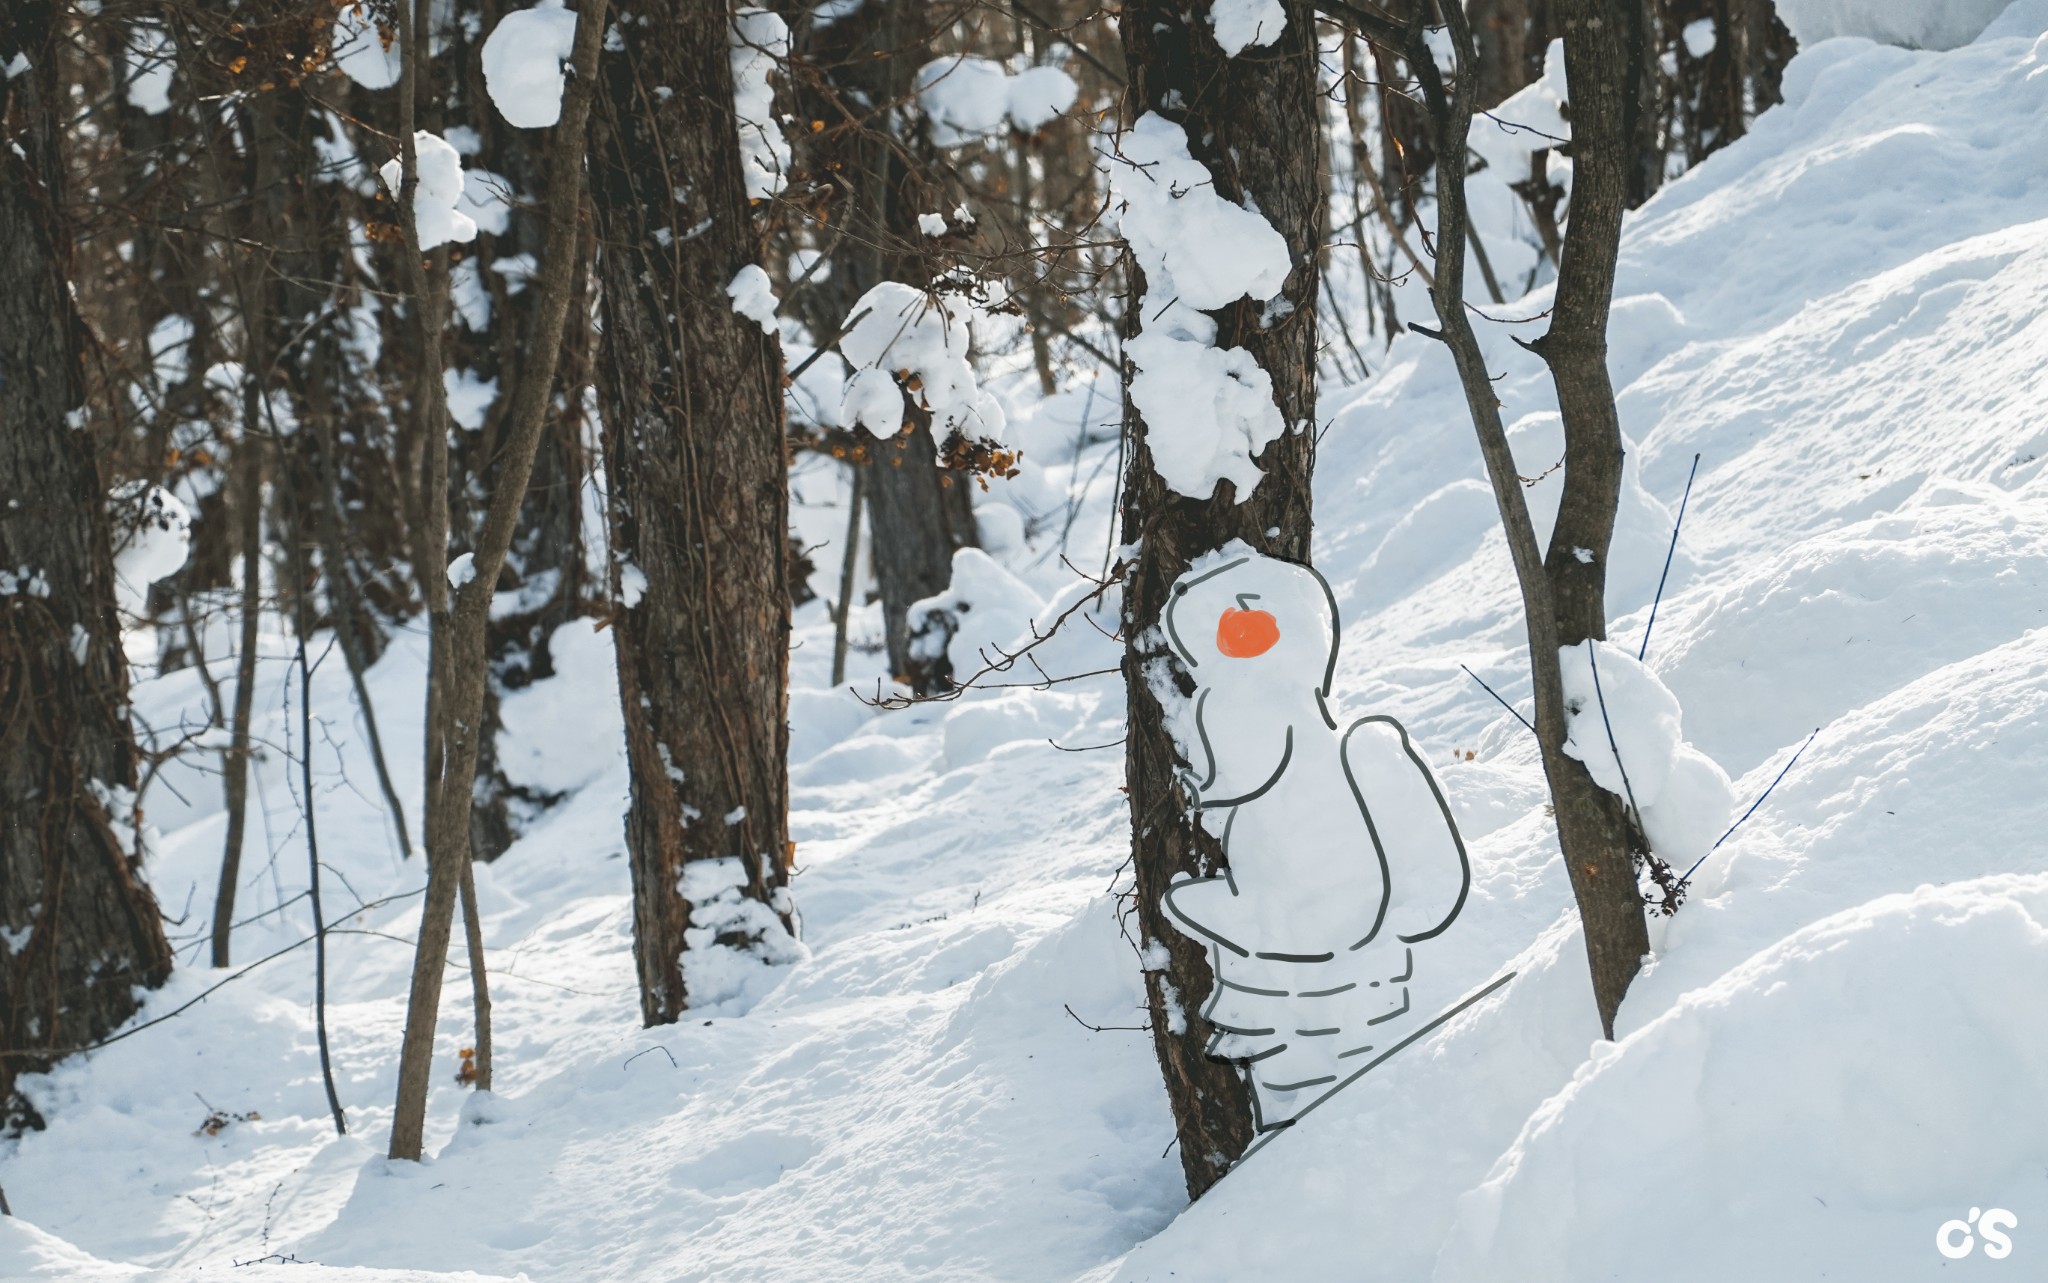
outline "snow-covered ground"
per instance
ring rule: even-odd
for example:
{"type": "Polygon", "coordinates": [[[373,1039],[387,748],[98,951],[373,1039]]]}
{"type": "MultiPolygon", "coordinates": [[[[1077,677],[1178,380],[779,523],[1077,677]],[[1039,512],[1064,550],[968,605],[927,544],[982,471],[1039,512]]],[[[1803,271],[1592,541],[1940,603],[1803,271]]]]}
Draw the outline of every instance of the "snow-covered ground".
{"type": "MultiPolygon", "coordinates": [[[[1472,903],[1434,955],[1445,994],[1513,969],[1514,982],[1326,1105],[1186,1211],[1161,1087],[1142,1020],[1137,957],[1115,918],[1127,833],[1117,748],[1121,732],[1113,677],[879,715],[824,687],[831,633],[819,604],[802,611],[793,665],[795,889],[812,955],[755,1005],[642,1031],[635,1003],[609,638],[577,623],[558,641],[565,672],[508,702],[507,762],[565,799],[480,878],[496,1003],[498,1095],[484,1101],[452,1082],[470,1022],[460,975],[446,989],[426,1164],[383,1160],[421,869],[396,853],[337,654],[314,674],[320,836],[332,937],[330,1022],[349,1137],[332,1133],[313,1046],[310,949],[289,951],[171,1018],[33,1084],[50,1129],[0,1147],[0,1278],[258,1279],[1195,1280],[1926,1279],[1939,1269],[2033,1278],[2048,1247],[2048,1019],[2048,491],[2048,318],[2048,0],[2022,0],[1974,44],[1937,54],[1838,39],[1805,51],[1787,74],[1787,103],[1629,220],[1611,355],[1631,456],[1610,583],[1617,644],[1638,644],[1688,468],[1701,469],[1647,661],[1684,704],[1684,736],[1733,774],[1746,806],[1817,726],[1820,733],[1764,808],[1706,864],[1603,1046],[1529,737],[1458,669],[1462,662],[1526,705],[1520,629],[1506,556],[1447,355],[1422,337],[1402,338],[1367,385],[1325,389],[1316,553],[1347,620],[1333,698],[1348,714],[1396,713],[1436,763],[1474,854],[1472,903]],[[1937,1227],[1991,1206],[2017,1215],[2011,1259],[1940,1257],[1937,1227]],[[207,1135],[209,1111],[248,1116],[207,1135]]],[[[996,495],[1031,520],[988,519],[1000,560],[1059,611],[1075,593],[1057,557],[1069,490],[1093,479],[1067,551],[1092,570],[1106,547],[1110,473],[1078,424],[1114,416],[1115,391],[1009,399],[1027,473],[996,495]]],[[[267,638],[257,835],[235,947],[249,962],[305,939],[303,831],[283,749],[297,750],[287,639],[267,638]]],[[[159,836],[149,869],[186,963],[140,1018],[162,1018],[215,984],[202,945],[223,823],[216,777],[174,764],[144,799],[159,836]]],[[[1559,434],[1543,368],[1493,326],[1484,331],[1525,474],[1556,462],[1559,434]]],[[[401,791],[417,798],[421,640],[402,636],[370,680],[401,791]]],[[[196,673],[143,684],[137,714],[161,728],[202,707],[196,673]]],[[[1117,648],[1085,629],[1052,647],[1065,672],[1105,667],[1117,648]]],[[[799,482],[806,534],[837,538],[822,473],[799,482]]]]}

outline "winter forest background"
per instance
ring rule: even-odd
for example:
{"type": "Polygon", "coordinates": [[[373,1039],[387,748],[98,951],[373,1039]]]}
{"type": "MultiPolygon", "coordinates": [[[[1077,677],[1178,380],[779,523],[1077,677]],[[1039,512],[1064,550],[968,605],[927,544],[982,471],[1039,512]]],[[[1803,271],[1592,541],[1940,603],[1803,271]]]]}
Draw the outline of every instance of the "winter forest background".
{"type": "Polygon", "coordinates": [[[2048,0],[852,0],[505,7],[492,0],[6,0],[0,26],[0,1279],[1323,1280],[2020,1278],[2048,1247],[2048,798],[2048,428],[2048,0]],[[1225,551],[1314,564],[1343,623],[1325,717],[1398,716],[1462,831],[1471,880],[1458,930],[1414,947],[1412,1044],[1286,1130],[1256,1135],[1246,1063],[1210,1055],[1210,958],[1160,908],[1169,884],[1225,867],[1222,825],[1197,807],[1195,689],[1161,619],[1178,579],[1225,551]]]}

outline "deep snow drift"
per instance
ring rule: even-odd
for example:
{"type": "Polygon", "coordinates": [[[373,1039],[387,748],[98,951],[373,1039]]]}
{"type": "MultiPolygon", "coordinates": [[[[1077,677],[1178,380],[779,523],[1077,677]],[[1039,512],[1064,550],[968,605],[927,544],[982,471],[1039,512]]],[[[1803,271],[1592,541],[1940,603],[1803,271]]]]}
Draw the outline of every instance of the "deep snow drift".
{"type": "MultiPolygon", "coordinates": [[[[1817,726],[1821,733],[1767,805],[1703,866],[1692,902],[1652,928],[1657,957],[1622,1007],[1620,1043],[1602,1047],[1528,735],[1458,671],[1461,661],[1527,705],[1513,585],[1448,357],[1423,338],[1402,338],[1360,389],[1325,388],[1316,552],[1344,618],[1335,715],[1396,714],[1436,765],[1473,856],[1471,903],[1432,959],[1444,996],[1513,969],[1516,980],[1280,1137],[1186,1212],[1158,1074],[1140,1023],[1139,960],[1115,918],[1127,830],[1116,748],[1121,731],[1112,677],[880,714],[823,687],[831,634],[820,604],[800,614],[792,701],[797,895],[810,952],[773,991],[656,1031],[636,1027],[608,638],[578,622],[558,642],[565,672],[507,702],[507,761],[535,786],[568,795],[480,879],[497,1001],[499,1095],[482,1100],[451,1081],[468,1029],[466,985],[447,986],[425,1165],[382,1161],[419,879],[389,836],[338,655],[312,681],[335,991],[330,1017],[350,1137],[331,1134],[313,1052],[309,950],[289,952],[182,1012],[35,1084],[50,1130],[0,1147],[0,1277],[711,1279],[1250,1280],[1923,1279],[1942,1267],[2024,1278],[2048,1218],[2048,1023],[2048,794],[2048,434],[2038,415],[2048,385],[2048,2],[2025,0],[1969,47],[1929,54],[1842,39],[1804,52],[1787,75],[1787,103],[1629,220],[1611,354],[1631,456],[1611,578],[1615,644],[1633,654],[1692,456],[1704,459],[1647,664],[1682,706],[1682,738],[1729,773],[1745,807],[1817,726]],[[1996,1205],[2018,1215],[2011,1261],[1942,1261],[1933,1242],[1942,1221],[1996,1205]],[[330,1267],[235,1265],[273,1254],[330,1267]]],[[[1058,614],[1078,596],[1057,550],[1093,569],[1107,544],[1115,389],[1081,387],[1043,401],[995,380],[1028,467],[983,502],[993,557],[1058,614]]],[[[303,940],[307,921],[287,638],[265,636],[259,837],[236,950],[250,961],[303,940]]],[[[197,960],[223,822],[217,778],[194,765],[169,767],[144,800],[156,837],[150,870],[186,963],[141,1018],[166,1016],[216,980],[197,960]]],[[[1554,463],[1560,436],[1543,369],[1492,325],[1483,330],[1524,472],[1554,463]]],[[[401,789],[416,798],[421,641],[402,636],[371,679],[401,789]]],[[[203,705],[194,672],[144,683],[137,714],[168,738],[203,705]]],[[[838,538],[831,477],[805,473],[796,506],[811,542],[838,538]]],[[[1084,627],[1045,649],[1055,672],[1105,668],[1117,648],[1084,627]]]]}

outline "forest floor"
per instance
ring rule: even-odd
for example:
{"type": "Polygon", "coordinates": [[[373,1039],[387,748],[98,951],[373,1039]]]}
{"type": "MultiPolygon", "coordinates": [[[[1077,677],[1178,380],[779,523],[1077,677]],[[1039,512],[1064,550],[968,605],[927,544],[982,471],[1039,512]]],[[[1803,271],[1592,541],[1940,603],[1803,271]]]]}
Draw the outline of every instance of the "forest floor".
{"type": "MultiPolygon", "coordinates": [[[[1422,336],[1400,338],[1364,385],[1323,390],[1315,552],[1346,620],[1332,703],[1402,717],[1436,765],[1474,855],[1472,902],[1416,983],[1438,1005],[1507,970],[1515,980],[1279,1137],[1189,1210],[1144,1018],[1137,953],[1118,925],[1127,841],[1118,678],[1096,677],[881,714],[825,683],[831,631],[821,603],[800,611],[793,671],[793,822],[807,957],[767,993],[653,1031],[639,1028],[621,823],[625,786],[608,636],[579,621],[556,637],[558,675],[506,700],[505,758],[516,779],[565,796],[479,877],[496,1009],[497,1093],[482,1098],[453,1081],[471,1022],[459,948],[444,996],[425,1164],[388,1164],[385,1149],[422,869],[397,853],[338,653],[314,671],[316,803],[331,939],[329,1021],[346,1138],[329,1121],[314,1042],[311,949],[297,947],[213,992],[203,944],[224,823],[217,775],[201,761],[169,765],[146,795],[151,878],[179,943],[180,969],[137,1019],[169,1018],[33,1082],[48,1129],[0,1146],[0,1278],[1002,1281],[1914,1278],[2000,1266],[1937,1256],[1936,1228],[1976,1207],[2015,1212],[2014,1260],[2048,1253],[2048,1020],[2048,423],[2048,2],[2024,0],[1973,46],[1937,55],[1837,39],[1795,60],[1783,104],[1628,220],[1611,347],[1630,459],[1609,584],[1616,642],[1639,643],[1693,456],[1700,468],[1647,660],[1684,705],[1686,737],[1734,775],[1746,807],[1819,730],[1767,803],[1706,863],[1603,1045],[1531,739],[1458,666],[1527,704],[1521,628],[1508,561],[1448,355],[1422,336]]],[[[997,555],[1019,579],[1017,611],[1078,592],[1057,551],[1098,570],[1110,539],[1112,385],[1012,399],[1027,473],[983,499],[1032,519],[997,555]]],[[[298,675],[283,634],[264,638],[256,836],[236,956],[251,963],[308,937],[302,800],[294,793],[298,675]]],[[[1562,440],[1544,367],[1508,340],[1541,332],[1542,289],[1481,328],[1524,472],[1550,469],[1562,440]]],[[[402,634],[369,677],[395,774],[416,823],[423,639],[402,634]]],[[[136,715],[165,734],[205,718],[195,671],[142,682],[136,715]]],[[[1083,627],[1046,648],[1056,673],[1108,668],[1119,648],[1083,627]]],[[[830,478],[799,478],[799,518],[816,541],[839,538],[830,478]]],[[[1554,506],[1555,475],[1530,487],[1532,508],[1554,506]]]]}

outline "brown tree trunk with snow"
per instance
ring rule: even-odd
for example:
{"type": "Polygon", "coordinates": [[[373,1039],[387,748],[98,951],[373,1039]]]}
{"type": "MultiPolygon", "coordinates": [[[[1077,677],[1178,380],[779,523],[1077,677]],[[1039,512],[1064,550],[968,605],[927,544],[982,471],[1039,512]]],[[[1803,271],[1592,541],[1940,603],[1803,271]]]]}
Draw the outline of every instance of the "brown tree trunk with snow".
{"type": "Polygon", "coordinates": [[[126,711],[127,675],[116,616],[105,490],[91,432],[70,417],[83,409],[82,324],[65,280],[69,261],[59,140],[64,114],[53,5],[45,0],[13,0],[0,15],[0,65],[25,57],[28,67],[0,79],[0,186],[0,449],[0,691],[0,1131],[39,1121],[14,1088],[17,1075],[46,1067],[62,1050],[92,1043],[132,1016],[137,988],[161,985],[172,964],[156,902],[142,880],[139,862],[115,828],[133,821],[118,793],[136,785],[136,755],[126,711]]]}
{"type": "MultiPolygon", "coordinates": [[[[1313,13],[1307,4],[1288,2],[1286,30],[1268,47],[1252,46],[1227,58],[1213,38],[1204,5],[1191,14],[1176,0],[1131,0],[1119,25],[1130,79],[1126,116],[1157,112],[1186,127],[1193,156],[1210,168],[1219,196],[1251,202],[1285,239],[1294,268],[1282,292],[1294,311],[1263,329],[1260,302],[1243,300],[1218,313],[1217,347],[1245,347],[1269,374],[1287,431],[1257,458],[1265,477],[1243,503],[1227,480],[1207,499],[1190,499],[1167,488],[1147,447],[1148,428],[1126,397],[1130,458],[1125,479],[1121,537],[1141,550],[1125,578],[1123,620],[1129,728],[1126,765],[1132,817],[1135,912],[1149,957],[1165,951],[1166,967],[1145,974],[1154,1044],[1166,1082],[1189,1193],[1196,1198],[1223,1176],[1253,1138],[1248,1090],[1237,1067],[1205,1054],[1211,1030],[1198,1014],[1213,984],[1204,948],[1168,924],[1159,898],[1175,878],[1216,873],[1224,859],[1222,845],[1200,828],[1179,777],[1185,767],[1144,674],[1156,663],[1171,664],[1184,690],[1193,689],[1156,627],[1171,586],[1195,558],[1236,538],[1269,555],[1305,562],[1309,559],[1314,433],[1293,428],[1315,420],[1317,257],[1324,215],[1313,13]]],[[[1146,322],[1134,305],[1127,308],[1127,339],[1146,322]]],[[[1142,273],[1132,264],[1134,297],[1142,298],[1142,273]]]]}
{"type": "Polygon", "coordinates": [[[725,287],[761,254],[749,213],[729,57],[730,21],[722,3],[682,6],[621,30],[624,48],[606,55],[592,148],[592,197],[599,227],[603,325],[598,364],[613,550],[636,574],[637,601],[615,580],[620,605],[613,625],[631,778],[627,831],[643,1020],[648,1026],[676,1021],[692,1000],[683,960],[686,931],[709,926],[721,943],[746,952],[761,933],[685,900],[685,873],[697,862],[739,857],[739,895],[765,906],[784,932],[790,931],[786,705],[790,610],[786,565],[788,513],[780,341],[735,311],[725,287]],[[690,177],[678,204],[676,175],[690,177]]]}

